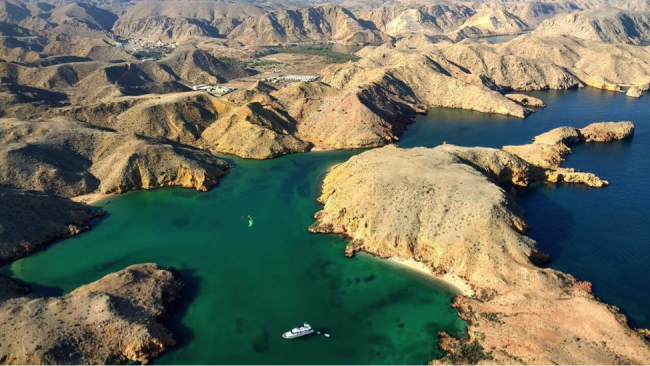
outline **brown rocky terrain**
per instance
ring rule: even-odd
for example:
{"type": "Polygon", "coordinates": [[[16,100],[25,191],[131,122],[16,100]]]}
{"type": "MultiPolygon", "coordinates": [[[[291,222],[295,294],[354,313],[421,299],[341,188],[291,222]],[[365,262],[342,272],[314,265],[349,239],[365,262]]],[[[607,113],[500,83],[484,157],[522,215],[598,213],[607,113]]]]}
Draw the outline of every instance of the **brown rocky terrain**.
{"type": "Polygon", "coordinates": [[[454,31],[459,27],[468,19],[476,13],[473,9],[463,4],[447,3],[440,3],[427,6],[412,8],[401,6],[391,6],[360,12],[356,15],[361,19],[369,21],[376,25],[378,29],[393,37],[406,35],[410,33],[422,33],[434,35],[441,35],[454,31]]]}
{"type": "Polygon", "coordinates": [[[505,94],[505,97],[518,103],[524,106],[531,107],[536,107],[541,108],[546,107],[546,104],[541,100],[537,98],[522,94],[514,93],[509,94],[505,94]]]}
{"type": "Polygon", "coordinates": [[[650,12],[634,11],[625,11],[615,8],[599,8],[590,11],[563,15],[545,21],[534,31],[537,36],[570,36],[583,39],[608,43],[618,43],[637,44],[650,41],[650,12]]]}
{"type": "MultiPolygon", "coordinates": [[[[412,106],[459,108],[483,112],[504,114],[523,118],[533,111],[519,105],[486,86],[487,82],[479,75],[472,75],[465,69],[440,57],[417,48],[413,49],[405,45],[393,46],[388,43],[364,53],[362,59],[354,64],[334,65],[323,71],[323,82],[341,89],[367,89],[394,90],[391,94],[405,106],[412,106]]],[[[431,44],[432,49],[438,50],[435,44],[431,44]]]]}
{"type": "Polygon", "coordinates": [[[462,39],[463,37],[472,38],[484,36],[518,34],[529,30],[529,26],[521,19],[515,15],[504,9],[486,8],[480,10],[475,14],[464,22],[454,33],[453,37],[457,39],[462,39]]]}
{"type": "Polygon", "coordinates": [[[28,192],[0,187],[0,204],[3,209],[0,212],[0,265],[6,264],[40,249],[53,240],[77,234],[85,229],[85,224],[96,216],[89,207],[62,197],[35,192],[28,192]]]}
{"type": "Polygon", "coordinates": [[[202,145],[220,152],[237,155],[245,158],[266,159],[292,153],[305,152],[312,148],[310,144],[295,137],[292,133],[295,133],[295,123],[280,111],[270,106],[263,105],[258,102],[250,102],[229,110],[203,132],[202,137],[202,145]]]}
{"type": "Polygon", "coordinates": [[[113,364],[131,362],[145,363],[175,343],[171,334],[159,321],[166,316],[169,305],[178,297],[183,284],[173,272],[153,264],[143,264],[129,267],[119,272],[108,275],[96,282],[83,286],[64,296],[44,298],[26,295],[28,288],[5,277],[0,277],[0,358],[4,364],[113,364]]]}
{"type": "Polygon", "coordinates": [[[85,205],[74,202],[67,198],[94,193],[119,193],[139,189],[149,189],[167,186],[180,186],[205,191],[215,185],[220,177],[227,173],[231,166],[209,152],[173,143],[168,140],[147,138],[131,134],[96,128],[77,121],[63,118],[40,121],[25,121],[14,119],[0,119],[0,197],[3,209],[0,215],[0,263],[5,263],[27,255],[55,239],[77,234],[86,228],[85,224],[98,214],[85,205]]]}
{"type": "MultiPolygon", "coordinates": [[[[615,307],[604,304],[592,295],[590,284],[549,268],[539,268],[536,264],[547,262],[549,257],[537,251],[533,240],[523,234],[527,229],[523,211],[497,183],[505,182],[525,185],[541,169],[503,150],[480,148],[466,148],[444,145],[431,149],[421,148],[401,149],[390,146],[365,152],[332,169],[325,178],[321,198],[324,208],[318,213],[310,231],[339,233],[352,238],[346,251],[350,255],[359,249],[380,256],[415,260],[424,264],[435,275],[451,274],[463,278],[474,290],[474,296],[458,296],[454,304],[469,323],[469,339],[455,340],[443,334],[442,347],[450,354],[439,362],[456,364],[479,363],[512,364],[613,364],[619,362],[637,364],[650,363],[650,346],[642,335],[629,328],[624,317],[615,307]]],[[[584,129],[604,139],[629,135],[629,126],[624,123],[615,125],[597,124],[584,129]]],[[[561,130],[535,140],[540,141],[569,132],[561,130]]]]}
{"type": "Polygon", "coordinates": [[[580,129],[569,127],[560,127],[535,137],[533,143],[525,145],[513,146],[504,146],[502,150],[516,155],[532,165],[545,169],[545,179],[550,182],[559,182],[582,183],[594,187],[600,187],[608,185],[607,181],[601,179],[590,173],[579,172],[573,169],[560,167],[566,156],[571,153],[571,149],[566,145],[579,142],[605,142],[630,138],[634,133],[635,125],[631,122],[601,122],[592,124],[584,128],[580,129]]]}
{"type": "Polygon", "coordinates": [[[494,45],[465,43],[455,44],[442,43],[431,45],[419,45],[420,48],[427,48],[431,50],[436,60],[442,58],[462,67],[470,73],[485,78],[506,90],[520,90],[567,89],[587,85],[608,90],[621,91],[620,85],[644,85],[648,79],[648,50],[644,47],[607,44],[564,36],[560,37],[537,37],[533,35],[524,35],[506,43],[494,45]]]}
{"type": "Polygon", "coordinates": [[[97,190],[102,193],[119,193],[136,189],[148,189],[173,185],[205,191],[217,183],[217,179],[228,172],[229,165],[209,152],[171,143],[165,140],[145,138],[135,135],[93,128],[72,120],[59,118],[52,120],[27,122],[13,119],[0,119],[0,137],[2,152],[0,160],[3,168],[0,180],[0,184],[17,189],[32,190],[69,197],[91,193],[97,190]]]}
{"type": "Polygon", "coordinates": [[[184,1],[165,1],[143,2],[136,3],[120,16],[113,29],[116,34],[130,38],[142,39],[150,42],[165,41],[183,41],[195,37],[223,37],[227,35],[246,18],[262,15],[266,10],[270,10],[266,6],[243,2],[237,3],[232,3],[212,1],[184,1]]]}
{"type": "Polygon", "coordinates": [[[323,42],[334,41],[347,44],[361,44],[382,42],[388,39],[370,23],[360,21],[348,10],[335,5],[324,5],[318,7],[294,10],[279,10],[253,18],[246,19],[229,34],[228,38],[245,45],[276,45],[280,43],[307,42],[323,42]]]}

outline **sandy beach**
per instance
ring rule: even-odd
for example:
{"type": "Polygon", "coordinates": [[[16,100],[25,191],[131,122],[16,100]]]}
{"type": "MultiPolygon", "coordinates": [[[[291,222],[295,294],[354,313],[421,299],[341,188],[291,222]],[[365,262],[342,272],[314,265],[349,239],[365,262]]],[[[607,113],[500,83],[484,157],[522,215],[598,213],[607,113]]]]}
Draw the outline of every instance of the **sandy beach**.
{"type": "Polygon", "coordinates": [[[95,193],[91,193],[89,194],[83,195],[71,198],[72,201],[83,203],[90,205],[96,204],[97,203],[114,195],[116,194],[95,193]]]}
{"type": "Polygon", "coordinates": [[[459,293],[463,295],[469,297],[473,297],[474,293],[470,285],[463,279],[458,276],[448,273],[442,276],[435,276],[429,269],[425,264],[416,261],[412,259],[403,259],[395,257],[392,257],[388,259],[400,265],[425,274],[442,281],[452,286],[457,289],[459,293]]]}

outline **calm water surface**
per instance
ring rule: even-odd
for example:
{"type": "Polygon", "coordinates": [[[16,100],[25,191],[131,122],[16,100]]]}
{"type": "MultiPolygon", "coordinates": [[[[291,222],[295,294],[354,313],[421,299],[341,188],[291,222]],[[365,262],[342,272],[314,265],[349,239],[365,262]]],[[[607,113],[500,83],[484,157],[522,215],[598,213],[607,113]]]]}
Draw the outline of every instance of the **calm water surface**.
{"type": "Polygon", "coordinates": [[[164,189],[126,194],[112,199],[102,207],[110,214],[88,232],[52,245],[49,249],[12,264],[3,271],[39,286],[36,290],[48,294],[66,292],[133,264],[151,262],[180,269],[189,289],[185,304],[170,326],[180,344],[155,362],[162,364],[424,364],[441,355],[436,340],[439,330],[462,336],[465,325],[449,305],[454,294],[450,288],[421,275],[367,255],[352,259],[344,258],[345,240],[333,235],[312,234],[306,231],[319,207],[316,201],[323,175],[331,165],[347,160],[353,152],[333,152],[295,155],[267,161],[235,161],[237,167],[214,189],[206,193],[180,189],[164,189]],[[330,333],[332,337],[312,336],[294,340],[283,340],[280,334],[306,321],[317,329],[330,333]],[[256,223],[249,229],[245,215],[251,215],[256,223]]]}
{"type": "Polygon", "coordinates": [[[528,143],[534,136],[560,126],[583,127],[593,122],[631,120],[637,125],[635,136],[630,140],[607,143],[575,144],[564,166],[594,173],[610,182],[610,186],[600,189],[576,185],[538,185],[530,189],[516,189],[512,192],[527,212],[526,219],[533,229],[528,234],[537,241],[539,248],[553,257],[552,267],[593,283],[595,294],[605,301],[621,308],[630,318],[633,326],[650,327],[650,227],[648,220],[650,211],[650,99],[645,97],[640,99],[629,98],[622,94],[587,88],[582,90],[529,93],[544,100],[548,107],[523,120],[519,119],[458,110],[434,109],[408,128],[400,145],[404,147],[423,146],[435,146],[445,142],[465,146],[485,146],[498,148],[504,145],[528,143]]]}
{"type": "MultiPolygon", "coordinates": [[[[332,165],[346,160],[356,152],[341,151],[295,155],[267,161],[234,161],[237,166],[213,191],[202,193],[181,189],[163,189],[122,195],[101,206],[110,214],[85,234],[56,243],[51,248],[5,267],[2,271],[34,284],[36,291],[47,294],[66,292],[131,264],[153,262],[179,269],[189,286],[184,303],[169,324],[180,343],[156,362],[192,364],[226,363],[417,364],[441,356],[435,342],[438,330],[462,336],[465,325],[448,305],[453,295],[449,287],[365,254],[349,260],[343,257],[345,240],[333,235],[314,235],[306,231],[319,207],[316,201],[324,173],[332,165]],[[281,333],[306,321],[332,335],[331,339],[317,336],[290,341],[281,340],[281,333]],[[250,214],[256,221],[251,229],[241,217],[250,214]]],[[[527,210],[527,219],[540,248],[554,256],[552,266],[593,282],[596,295],[622,308],[638,324],[650,327],[647,308],[650,304],[647,280],[650,258],[646,243],[650,233],[646,218],[650,211],[649,172],[650,150],[649,99],[631,100],[620,94],[585,89],[580,91],[535,93],[550,105],[525,120],[456,110],[436,109],[410,126],[400,144],[404,147],[440,145],[443,141],[466,146],[492,146],[527,143],[533,136],[563,125],[581,127],[598,120],[633,120],[638,126],[634,139],[615,143],[577,145],[565,165],[591,171],[612,182],[606,189],[544,185],[512,191],[527,210]]]]}

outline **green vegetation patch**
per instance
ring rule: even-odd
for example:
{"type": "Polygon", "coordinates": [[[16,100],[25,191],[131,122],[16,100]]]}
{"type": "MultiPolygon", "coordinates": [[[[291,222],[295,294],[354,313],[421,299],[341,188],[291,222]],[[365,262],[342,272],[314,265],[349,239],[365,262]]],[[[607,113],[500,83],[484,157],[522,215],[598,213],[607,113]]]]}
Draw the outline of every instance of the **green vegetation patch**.
{"type": "Polygon", "coordinates": [[[313,46],[293,46],[289,47],[275,46],[270,46],[270,48],[279,53],[302,54],[316,55],[324,57],[333,63],[345,63],[351,61],[356,62],[361,58],[352,54],[348,54],[334,51],[313,46]]]}

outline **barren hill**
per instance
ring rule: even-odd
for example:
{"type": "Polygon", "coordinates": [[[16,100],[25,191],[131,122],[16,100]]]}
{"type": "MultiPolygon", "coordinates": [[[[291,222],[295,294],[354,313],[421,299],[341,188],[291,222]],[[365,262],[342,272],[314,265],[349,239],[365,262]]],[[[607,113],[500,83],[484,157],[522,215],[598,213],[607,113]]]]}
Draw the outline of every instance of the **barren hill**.
{"type": "Polygon", "coordinates": [[[470,37],[497,35],[518,34],[529,30],[529,26],[520,18],[506,10],[502,9],[485,8],[480,10],[470,18],[456,31],[457,37],[470,37]]]}
{"type": "Polygon", "coordinates": [[[473,9],[463,4],[445,3],[415,8],[408,8],[395,6],[389,7],[384,7],[369,11],[361,12],[358,14],[359,18],[372,22],[382,31],[391,36],[396,36],[411,33],[442,34],[456,30],[459,27],[468,19],[476,13],[473,9]]]}
{"type": "Polygon", "coordinates": [[[228,38],[246,45],[274,45],[280,43],[307,42],[337,41],[342,43],[353,44],[376,43],[387,39],[373,24],[359,20],[349,10],[333,5],[325,5],[312,8],[293,10],[281,10],[268,13],[258,17],[246,19],[229,34],[228,38]]]}
{"type": "Polygon", "coordinates": [[[84,26],[90,29],[109,31],[117,19],[117,15],[105,10],[93,6],[84,2],[74,2],[67,5],[56,8],[51,14],[49,18],[50,22],[60,25],[80,26],[84,26]]]}
{"type": "Polygon", "coordinates": [[[582,39],[612,43],[620,43],[637,44],[650,41],[650,12],[632,11],[625,11],[614,8],[600,8],[595,10],[571,14],[562,15],[545,21],[534,31],[537,36],[552,36],[567,35],[582,39]]]}
{"type": "Polygon", "coordinates": [[[0,352],[7,364],[94,364],[147,363],[149,358],[157,356],[166,348],[175,344],[171,334],[159,321],[166,317],[172,302],[178,298],[183,284],[176,273],[153,264],[133,265],[121,271],[108,275],[96,282],[78,288],[71,293],[60,297],[38,297],[28,295],[30,288],[1,275],[0,280],[0,352]]]}
{"type": "Polygon", "coordinates": [[[206,51],[201,50],[193,46],[183,46],[177,48],[174,52],[160,62],[160,64],[169,67],[181,79],[192,84],[214,84],[246,76],[247,72],[240,64],[222,61],[206,51]]]}
{"type": "Polygon", "coordinates": [[[171,143],[167,140],[146,138],[139,136],[94,128],[79,122],[62,118],[50,120],[29,122],[11,119],[0,119],[1,163],[0,185],[17,189],[38,191],[68,197],[72,197],[98,191],[104,193],[119,193],[136,189],[147,189],[172,185],[195,188],[204,191],[216,184],[217,178],[225,174],[229,167],[224,161],[207,152],[171,143]]]}
{"type": "Polygon", "coordinates": [[[191,37],[224,37],[245,18],[262,15],[266,8],[255,4],[208,1],[150,1],[138,3],[131,7],[120,17],[113,30],[117,34],[125,37],[142,39],[154,42],[159,40],[166,41],[182,41],[191,37]]]}

